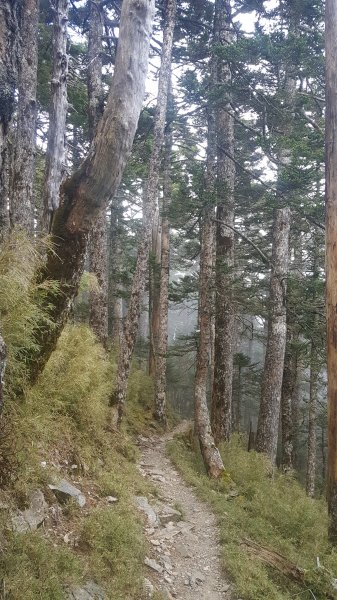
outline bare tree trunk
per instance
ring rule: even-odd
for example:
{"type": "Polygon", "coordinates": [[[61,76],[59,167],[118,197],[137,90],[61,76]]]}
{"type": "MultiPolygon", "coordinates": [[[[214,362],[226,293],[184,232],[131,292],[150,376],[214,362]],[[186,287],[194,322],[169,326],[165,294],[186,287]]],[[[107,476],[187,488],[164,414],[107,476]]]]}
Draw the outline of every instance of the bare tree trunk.
{"type": "Polygon", "coordinates": [[[136,267],[133,282],[127,318],[125,319],[120,349],[117,376],[117,385],[112,401],[118,405],[118,422],[120,426],[123,417],[130,365],[136,339],[141,308],[141,303],[146,281],[151,234],[157,202],[160,172],[162,147],[164,140],[164,133],[170,72],[171,57],[176,10],[176,0],[168,0],[166,8],[166,21],[164,33],[161,64],[159,76],[158,94],[154,128],[154,138],[144,201],[144,208],[143,227],[138,250],[136,267]]]}
{"type": "Polygon", "coordinates": [[[37,79],[38,47],[37,48],[38,32],[39,0],[23,0],[21,9],[19,25],[20,25],[21,40],[18,69],[18,93],[17,124],[13,168],[11,176],[10,205],[10,221],[11,227],[17,226],[32,234],[34,229],[34,209],[33,186],[35,167],[36,125],[37,108],[36,101],[37,79]]]}
{"type": "Polygon", "coordinates": [[[168,339],[169,278],[170,266],[170,239],[169,208],[171,203],[172,195],[171,161],[172,153],[172,131],[171,116],[173,100],[171,91],[169,98],[168,122],[166,130],[166,137],[163,172],[164,170],[162,215],[161,224],[161,254],[160,277],[159,302],[159,322],[158,337],[155,369],[155,416],[158,421],[166,426],[166,371],[168,339]]]}
{"type": "Polygon", "coordinates": [[[109,201],[116,193],[128,158],[130,154],[144,95],[154,6],[154,0],[124,0],[122,7],[119,42],[114,73],[106,108],[98,127],[88,156],[74,175],[62,184],[60,206],[53,217],[52,238],[56,251],[52,250],[48,251],[46,264],[38,276],[39,282],[56,281],[59,285],[59,293],[51,292],[43,295],[43,304],[49,312],[53,325],[42,323],[38,328],[36,335],[38,350],[29,355],[30,378],[33,382],[44,366],[54,347],[67,319],[74,298],[77,292],[86,252],[88,234],[100,211],[107,208],[109,201]]]}
{"type": "Polygon", "coordinates": [[[262,387],[261,399],[256,440],[256,451],[266,453],[275,464],[278,437],[279,419],[284,360],[286,343],[286,294],[288,270],[289,250],[290,208],[276,209],[273,231],[272,263],[271,272],[269,304],[268,333],[262,387]]]}
{"type": "Polygon", "coordinates": [[[306,492],[309,497],[314,497],[315,491],[316,469],[316,421],[317,405],[319,369],[317,363],[316,350],[313,342],[311,345],[310,368],[310,384],[309,399],[308,442],[307,468],[306,479],[306,492]]]}
{"type": "MultiPolygon", "coordinates": [[[[212,428],[217,444],[223,439],[229,439],[231,428],[232,398],[234,344],[235,321],[233,299],[234,235],[233,229],[234,223],[234,198],[235,164],[228,156],[234,156],[234,119],[231,114],[231,94],[229,90],[231,83],[231,71],[229,63],[218,57],[216,80],[218,94],[220,89],[224,86],[223,98],[216,106],[217,162],[217,186],[216,190],[217,204],[216,251],[215,354],[213,391],[212,396],[212,428]]],[[[215,23],[214,42],[227,47],[233,40],[233,33],[231,23],[231,11],[230,0],[215,0],[215,23]]]]}
{"type": "Polygon", "coordinates": [[[327,322],[327,364],[328,386],[328,468],[327,495],[330,518],[329,536],[332,543],[337,546],[337,337],[336,333],[337,329],[337,288],[336,284],[337,268],[336,240],[337,236],[337,3],[333,0],[326,0],[325,34],[326,56],[326,300],[327,322]]]}
{"type": "Polygon", "coordinates": [[[0,414],[2,413],[4,402],[4,378],[5,374],[6,364],[7,353],[6,346],[2,337],[0,333],[0,414]]]}
{"type": "Polygon", "coordinates": [[[123,301],[119,291],[120,285],[118,278],[121,265],[121,242],[120,238],[121,234],[120,217],[117,196],[112,201],[111,207],[109,241],[109,265],[108,269],[109,273],[108,290],[108,334],[112,344],[119,347],[121,339],[122,333],[123,305],[123,301]]]}
{"type": "MultiPolygon", "coordinates": [[[[102,210],[98,216],[89,237],[88,255],[90,271],[95,274],[98,286],[90,291],[90,308],[89,323],[93,330],[104,347],[107,347],[108,337],[108,294],[107,227],[105,210],[102,210]]],[[[90,10],[88,44],[88,78],[87,82],[89,105],[88,113],[89,119],[89,138],[93,139],[98,123],[102,116],[104,108],[104,93],[102,81],[102,46],[103,24],[103,10],[101,4],[90,0],[90,10]]]]}
{"type": "Polygon", "coordinates": [[[14,109],[17,68],[16,60],[17,56],[18,34],[17,12],[19,2],[16,0],[7,0],[0,3],[0,239],[4,236],[9,228],[9,213],[8,209],[9,195],[9,141],[10,128],[12,121],[14,109]]]}
{"type": "Polygon", "coordinates": [[[56,0],[54,7],[53,42],[53,65],[51,85],[51,104],[49,116],[48,142],[46,156],[44,187],[42,195],[43,199],[43,211],[41,227],[42,231],[49,232],[52,215],[59,205],[60,195],[60,186],[65,174],[66,121],[68,104],[67,97],[68,58],[67,53],[67,28],[69,4],[69,0],[56,0]]]}
{"type": "Polygon", "coordinates": [[[282,436],[282,467],[285,472],[293,469],[293,463],[294,445],[293,436],[294,432],[293,409],[294,394],[296,390],[297,382],[297,357],[292,344],[293,338],[292,323],[288,321],[287,325],[286,348],[285,353],[283,374],[281,398],[281,414],[282,436]]]}
{"type": "Polygon", "coordinates": [[[159,332],[160,306],[160,286],[161,264],[161,225],[160,220],[159,207],[157,207],[152,228],[152,250],[150,251],[149,272],[149,375],[155,378],[156,374],[156,361],[158,341],[159,332]]]}

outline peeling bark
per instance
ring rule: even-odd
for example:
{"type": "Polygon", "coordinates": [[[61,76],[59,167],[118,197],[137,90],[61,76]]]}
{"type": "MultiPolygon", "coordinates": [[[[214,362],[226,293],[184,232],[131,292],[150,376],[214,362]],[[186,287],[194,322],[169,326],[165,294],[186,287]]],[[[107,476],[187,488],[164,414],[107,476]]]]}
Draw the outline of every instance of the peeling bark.
{"type": "Polygon", "coordinates": [[[166,10],[166,22],[164,30],[163,46],[159,79],[157,104],[154,128],[154,139],[144,200],[144,207],[143,226],[141,234],[141,238],[138,249],[136,266],[127,316],[124,323],[123,334],[120,348],[117,377],[117,384],[112,403],[116,403],[118,407],[118,422],[120,426],[123,417],[130,365],[136,339],[141,309],[141,303],[145,287],[148,268],[148,261],[154,215],[156,211],[161,163],[161,156],[164,139],[164,134],[172,49],[176,10],[176,0],[168,0],[166,10]]]}
{"type": "Polygon", "coordinates": [[[108,335],[112,344],[119,347],[121,339],[122,333],[123,305],[123,301],[119,293],[119,283],[118,278],[120,270],[122,249],[121,248],[119,215],[117,198],[115,197],[111,206],[109,238],[109,264],[108,269],[109,273],[108,284],[108,335]]]}
{"type": "MultiPolygon", "coordinates": [[[[215,333],[215,354],[212,402],[212,429],[217,443],[224,439],[228,440],[231,430],[234,341],[235,320],[233,298],[234,236],[234,200],[235,164],[227,155],[234,156],[234,119],[231,114],[231,73],[230,64],[218,57],[216,67],[216,92],[218,96],[223,87],[222,96],[217,102],[215,111],[217,143],[217,184],[216,188],[217,208],[216,242],[215,333]]],[[[227,47],[233,40],[233,33],[231,23],[231,3],[226,0],[215,0],[215,24],[214,39],[215,43],[227,47]]]]}
{"type": "Polygon", "coordinates": [[[21,34],[18,67],[18,94],[17,121],[13,167],[11,175],[10,204],[10,227],[16,226],[27,231],[32,236],[34,228],[34,211],[35,207],[33,195],[33,185],[35,168],[36,126],[37,107],[36,100],[38,52],[37,42],[38,34],[39,0],[23,0],[20,14],[19,25],[21,34]]]}
{"type": "Polygon", "coordinates": [[[124,0],[122,9],[119,40],[114,74],[106,107],[90,149],[88,156],[73,176],[65,181],[61,187],[61,200],[59,209],[55,212],[52,229],[53,250],[48,251],[46,265],[39,274],[38,280],[42,282],[55,281],[59,284],[59,293],[44,294],[43,301],[54,323],[51,327],[42,323],[37,332],[38,351],[32,354],[30,364],[30,373],[32,382],[44,366],[53,349],[69,315],[83,269],[88,235],[99,213],[107,208],[110,198],[116,194],[125,166],[130,154],[144,95],[154,8],[154,0],[124,0]]]}
{"type": "Polygon", "coordinates": [[[273,463],[275,463],[277,446],[283,370],[286,342],[286,294],[288,270],[289,250],[290,208],[276,209],[273,233],[272,262],[270,286],[268,332],[265,361],[262,385],[262,390],[256,441],[256,450],[267,454],[273,463]]]}
{"type": "Polygon", "coordinates": [[[152,240],[149,265],[149,351],[149,375],[156,378],[156,361],[159,331],[160,309],[160,287],[161,265],[161,229],[159,208],[157,208],[154,219],[152,230],[152,240]]]}

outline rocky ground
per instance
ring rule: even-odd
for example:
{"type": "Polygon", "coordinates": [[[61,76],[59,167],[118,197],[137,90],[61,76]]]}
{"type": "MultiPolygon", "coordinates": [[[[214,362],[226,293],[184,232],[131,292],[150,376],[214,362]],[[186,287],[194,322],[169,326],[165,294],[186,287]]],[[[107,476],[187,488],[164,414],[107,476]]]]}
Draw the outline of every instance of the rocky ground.
{"type": "Polygon", "coordinates": [[[135,498],[136,505],[144,514],[146,522],[146,534],[150,542],[152,550],[146,561],[148,576],[144,584],[150,599],[156,590],[160,590],[166,597],[181,600],[231,600],[232,596],[230,586],[225,580],[221,571],[219,542],[215,517],[197,497],[194,492],[183,480],[166,455],[165,446],[171,436],[152,436],[148,438],[141,436],[138,441],[142,453],[139,468],[143,476],[151,479],[158,486],[159,498],[148,499],[144,497],[135,498]]]}

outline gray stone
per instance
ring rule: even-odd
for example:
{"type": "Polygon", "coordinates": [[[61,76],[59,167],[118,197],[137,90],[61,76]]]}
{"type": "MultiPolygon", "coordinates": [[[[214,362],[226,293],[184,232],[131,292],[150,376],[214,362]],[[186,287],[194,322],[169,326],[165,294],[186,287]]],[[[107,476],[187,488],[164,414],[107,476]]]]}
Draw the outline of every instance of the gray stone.
{"type": "Polygon", "coordinates": [[[118,502],[118,498],[116,497],[111,496],[107,496],[106,499],[108,503],[114,503],[118,502]]]}
{"type": "Polygon", "coordinates": [[[156,527],[158,526],[160,522],[158,517],[154,509],[149,503],[146,497],[142,496],[136,496],[135,498],[135,502],[137,506],[146,516],[148,521],[148,525],[152,527],[156,527]]]}
{"type": "Polygon", "coordinates": [[[73,498],[82,509],[86,503],[86,499],[83,493],[77,488],[64,479],[61,479],[55,483],[48,486],[53,492],[59,501],[63,503],[67,501],[72,498],[73,498]]]}
{"type": "Polygon", "coordinates": [[[29,499],[30,503],[29,508],[23,511],[18,511],[11,516],[12,528],[17,533],[22,533],[36,530],[45,520],[48,514],[48,507],[43,494],[40,490],[35,490],[30,494],[29,499]]]}
{"type": "Polygon", "coordinates": [[[163,505],[159,508],[158,512],[161,523],[164,524],[175,521],[175,522],[179,522],[180,521],[182,516],[180,512],[176,510],[172,507],[168,505],[163,505]]]}
{"type": "Polygon", "coordinates": [[[106,596],[104,590],[94,582],[90,581],[82,587],[78,586],[70,586],[67,590],[67,598],[70,600],[106,600],[106,596]]]}
{"type": "Polygon", "coordinates": [[[144,561],[144,564],[153,570],[159,573],[162,573],[163,571],[163,567],[157,563],[154,559],[149,559],[151,558],[146,557],[144,561]]]}
{"type": "Polygon", "coordinates": [[[144,583],[143,587],[147,598],[149,599],[153,597],[155,589],[152,583],[148,578],[144,578],[144,583]]]}

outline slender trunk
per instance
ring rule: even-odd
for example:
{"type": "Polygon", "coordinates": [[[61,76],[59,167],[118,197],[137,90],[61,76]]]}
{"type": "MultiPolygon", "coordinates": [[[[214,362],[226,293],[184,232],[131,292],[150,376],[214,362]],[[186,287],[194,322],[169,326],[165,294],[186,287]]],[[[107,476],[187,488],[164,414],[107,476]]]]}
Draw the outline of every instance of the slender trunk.
{"type": "Polygon", "coordinates": [[[10,143],[9,136],[14,110],[16,79],[16,61],[18,38],[17,12],[19,1],[7,0],[0,3],[0,239],[5,235],[9,228],[9,213],[8,209],[9,195],[9,157],[10,143]]]}
{"type": "Polygon", "coordinates": [[[59,294],[52,290],[49,294],[43,293],[43,304],[48,310],[54,324],[42,323],[38,328],[36,334],[37,350],[33,351],[29,357],[30,378],[33,382],[44,366],[54,347],[67,319],[77,292],[86,252],[88,235],[100,211],[107,208],[110,199],[117,191],[128,158],[130,154],[144,95],[154,4],[154,0],[123,0],[119,40],[114,74],[106,107],[87,158],[73,176],[65,181],[61,187],[61,200],[59,209],[55,212],[52,229],[52,240],[56,249],[48,251],[46,264],[38,276],[39,282],[56,281],[59,286],[59,294]]]}
{"type": "Polygon", "coordinates": [[[46,157],[44,186],[42,195],[43,199],[42,231],[49,231],[53,213],[59,207],[60,193],[60,186],[65,174],[66,152],[66,120],[68,104],[67,97],[68,58],[67,53],[67,28],[69,4],[69,0],[56,0],[54,7],[53,42],[53,66],[51,84],[51,105],[49,115],[49,122],[48,141],[46,157]]]}
{"type": "Polygon", "coordinates": [[[283,371],[286,342],[286,294],[288,270],[289,250],[290,212],[289,208],[276,209],[273,231],[272,260],[269,299],[268,333],[263,377],[261,398],[256,441],[256,451],[266,453],[275,464],[278,437],[279,419],[283,371]]]}
{"type": "Polygon", "coordinates": [[[120,217],[117,197],[115,197],[111,205],[109,240],[109,265],[108,269],[109,273],[108,304],[108,334],[112,344],[119,347],[122,333],[123,305],[123,301],[119,291],[120,283],[118,279],[121,266],[121,234],[120,217]]]}
{"type": "Polygon", "coordinates": [[[6,364],[7,353],[6,346],[2,337],[0,333],[0,414],[2,413],[4,402],[4,378],[5,374],[6,364]]]}
{"type": "Polygon", "coordinates": [[[336,284],[337,268],[336,240],[337,236],[337,3],[333,0],[326,0],[326,18],[325,22],[326,48],[326,300],[327,322],[327,364],[328,386],[328,472],[327,495],[330,518],[331,519],[329,533],[332,543],[337,546],[337,338],[336,334],[337,328],[337,288],[336,284]]]}
{"type": "MultiPolygon", "coordinates": [[[[89,323],[101,343],[107,348],[108,336],[108,296],[107,227],[105,210],[101,210],[90,233],[88,249],[89,270],[96,275],[97,287],[90,291],[90,308],[89,323]]],[[[104,111],[104,93],[102,81],[102,47],[103,25],[103,9],[99,3],[90,0],[90,9],[88,43],[88,76],[87,81],[89,105],[88,110],[90,141],[94,138],[95,131],[104,111]]]]}
{"type": "Polygon", "coordinates": [[[317,407],[318,385],[319,368],[318,368],[317,363],[316,350],[313,342],[311,345],[310,370],[310,380],[309,403],[308,437],[307,473],[306,474],[306,491],[308,496],[313,497],[315,492],[316,468],[316,417],[317,407]]]}
{"type": "Polygon", "coordinates": [[[325,481],[326,475],[326,462],[325,443],[325,430],[323,425],[321,428],[321,446],[322,466],[322,487],[324,488],[325,481]]]}
{"type": "Polygon", "coordinates": [[[170,74],[171,57],[176,10],[176,0],[168,0],[166,8],[166,22],[164,32],[162,55],[159,77],[157,105],[155,118],[153,147],[150,162],[144,201],[144,208],[143,227],[138,250],[136,268],[134,276],[128,312],[124,325],[120,349],[117,376],[117,385],[112,401],[118,405],[118,422],[120,426],[123,417],[130,365],[136,339],[141,308],[141,302],[145,287],[152,228],[157,202],[160,172],[162,147],[164,140],[164,132],[170,74]]]}
{"type": "Polygon", "coordinates": [[[235,431],[240,434],[241,424],[241,408],[242,388],[241,390],[242,382],[242,368],[239,364],[238,369],[238,376],[237,383],[238,387],[237,394],[237,402],[235,420],[235,431]]]}
{"type": "MultiPolygon", "coordinates": [[[[216,190],[217,204],[216,249],[215,354],[214,373],[212,399],[212,429],[217,443],[223,439],[229,439],[231,428],[233,371],[235,317],[233,299],[234,236],[232,228],[234,224],[234,198],[235,164],[228,156],[234,156],[234,119],[231,114],[231,71],[229,63],[217,58],[217,94],[223,87],[222,99],[218,103],[216,109],[217,155],[217,186],[216,190]]],[[[233,33],[231,25],[231,3],[226,0],[215,0],[215,43],[220,44],[227,48],[233,40],[233,33]]]]}
{"type": "Polygon", "coordinates": [[[283,374],[281,398],[281,415],[282,437],[282,467],[285,472],[293,469],[294,442],[293,439],[294,430],[293,413],[293,400],[297,382],[297,359],[296,352],[293,347],[293,338],[292,323],[288,321],[287,325],[286,348],[285,353],[283,374]]]}
{"type": "Polygon", "coordinates": [[[23,0],[20,16],[20,22],[21,44],[19,53],[18,72],[18,95],[17,122],[13,168],[11,175],[10,206],[10,221],[11,227],[17,226],[25,230],[32,236],[34,225],[34,209],[33,186],[35,166],[36,126],[37,107],[36,102],[38,51],[37,41],[38,34],[39,0],[23,0]]]}
{"type": "Polygon", "coordinates": [[[169,291],[170,253],[170,235],[169,208],[171,203],[172,193],[171,163],[172,153],[172,133],[171,116],[173,99],[171,91],[169,98],[168,122],[166,130],[166,138],[163,170],[164,170],[162,215],[161,224],[161,254],[160,277],[159,304],[159,322],[155,378],[155,416],[157,420],[165,425],[166,423],[166,370],[168,338],[168,311],[169,303],[168,299],[169,291]]]}
{"type": "Polygon", "coordinates": [[[160,309],[159,305],[160,301],[160,285],[161,263],[161,229],[159,209],[157,208],[154,219],[152,230],[152,250],[150,251],[149,272],[149,375],[155,378],[156,374],[156,361],[158,341],[159,329],[160,309]]]}

